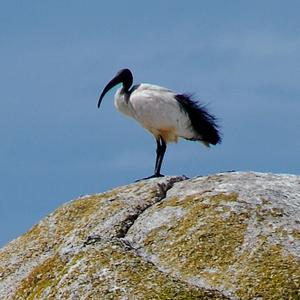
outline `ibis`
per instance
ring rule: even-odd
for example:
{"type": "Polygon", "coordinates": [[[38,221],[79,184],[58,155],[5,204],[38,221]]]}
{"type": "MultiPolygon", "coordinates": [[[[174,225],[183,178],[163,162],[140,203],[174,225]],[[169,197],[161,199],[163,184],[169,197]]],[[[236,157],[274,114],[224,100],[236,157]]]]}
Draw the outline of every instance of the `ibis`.
{"type": "Polygon", "coordinates": [[[156,159],[155,163],[154,174],[144,179],[165,176],[160,173],[162,163],[167,146],[167,143],[173,142],[177,142],[178,138],[182,138],[188,140],[202,142],[205,146],[215,145],[221,142],[221,137],[219,127],[217,123],[216,117],[208,112],[205,106],[201,105],[188,94],[182,93],[177,93],[169,89],[156,85],[144,83],[133,85],[133,75],[129,69],[121,69],[115,76],[104,88],[100,96],[98,103],[99,108],[103,98],[107,92],[118,84],[123,84],[116,92],[114,99],[115,106],[117,110],[137,121],[154,136],[156,143],[156,159]]]}

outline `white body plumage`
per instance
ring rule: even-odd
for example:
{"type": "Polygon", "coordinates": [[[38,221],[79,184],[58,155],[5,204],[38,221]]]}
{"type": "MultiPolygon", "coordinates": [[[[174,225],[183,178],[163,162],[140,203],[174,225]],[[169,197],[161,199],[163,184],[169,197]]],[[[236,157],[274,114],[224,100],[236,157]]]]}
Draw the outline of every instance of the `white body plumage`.
{"type": "Polygon", "coordinates": [[[176,93],[168,89],[156,85],[148,84],[141,84],[133,88],[133,90],[129,95],[125,93],[123,87],[117,90],[115,97],[115,108],[126,115],[131,117],[138,121],[143,127],[151,132],[157,140],[160,136],[167,142],[177,142],[178,138],[181,137],[187,139],[199,139],[199,135],[192,129],[190,120],[187,114],[183,111],[175,97],[176,93]]]}

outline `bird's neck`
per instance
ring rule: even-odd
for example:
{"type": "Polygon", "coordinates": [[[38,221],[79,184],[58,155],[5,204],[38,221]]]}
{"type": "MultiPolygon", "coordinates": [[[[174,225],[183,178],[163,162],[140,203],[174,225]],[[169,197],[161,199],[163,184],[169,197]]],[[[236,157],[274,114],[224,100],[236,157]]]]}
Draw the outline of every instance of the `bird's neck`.
{"type": "Polygon", "coordinates": [[[123,113],[128,116],[133,116],[133,114],[130,103],[129,99],[130,97],[130,93],[127,92],[127,93],[121,89],[119,89],[116,94],[115,97],[115,106],[117,109],[119,111],[123,113]]]}
{"type": "Polygon", "coordinates": [[[125,101],[128,102],[129,100],[130,93],[129,89],[128,89],[123,86],[121,89],[119,94],[121,95],[119,96],[123,96],[125,101]]]}

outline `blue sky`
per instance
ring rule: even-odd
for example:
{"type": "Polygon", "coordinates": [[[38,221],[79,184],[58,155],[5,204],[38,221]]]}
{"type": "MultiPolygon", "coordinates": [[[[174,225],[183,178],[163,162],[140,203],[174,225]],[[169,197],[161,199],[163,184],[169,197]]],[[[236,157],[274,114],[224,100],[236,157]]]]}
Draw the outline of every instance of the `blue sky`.
{"type": "Polygon", "coordinates": [[[123,116],[114,109],[112,91],[104,99],[100,110],[97,109],[97,101],[102,88],[120,68],[129,67],[133,72],[135,83],[145,82],[158,84],[180,92],[193,92],[219,118],[223,134],[223,143],[208,150],[200,144],[186,141],[168,147],[162,169],[163,174],[195,176],[230,170],[254,171],[299,174],[300,124],[300,36],[299,1],[150,1],[1,1],[0,18],[0,138],[0,246],[23,233],[58,206],[80,195],[101,192],[152,174],[155,156],[155,140],[133,120],[123,116]]]}

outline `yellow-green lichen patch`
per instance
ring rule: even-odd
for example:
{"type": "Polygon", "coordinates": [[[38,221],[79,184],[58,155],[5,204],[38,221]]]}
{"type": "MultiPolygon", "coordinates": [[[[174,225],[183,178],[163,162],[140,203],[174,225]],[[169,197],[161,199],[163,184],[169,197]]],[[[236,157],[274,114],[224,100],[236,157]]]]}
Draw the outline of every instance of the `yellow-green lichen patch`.
{"type": "Polygon", "coordinates": [[[46,252],[49,247],[49,224],[47,219],[35,225],[27,232],[22,236],[20,237],[19,241],[23,246],[24,247],[29,247],[31,251],[35,250],[39,252],[46,252]]]}
{"type": "Polygon", "coordinates": [[[272,200],[271,202],[270,200],[263,197],[261,199],[263,205],[268,205],[272,204],[272,200]]]}
{"type": "Polygon", "coordinates": [[[300,231],[295,229],[292,231],[292,235],[295,239],[300,240],[300,231]]]}
{"type": "Polygon", "coordinates": [[[112,191],[107,193],[78,199],[71,202],[59,208],[54,212],[39,223],[35,225],[27,232],[9,245],[0,252],[1,260],[3,267],[3,273],[1,270],[1,278],[5,279],[19,268],[21,264],[25,266],[27,262],[34,261],[39,264],[39,259],[42,253],[51,252],[55,252],[57,248],[61,246],[62,241],[68,233],[77,227],[76,236],[82,235],[83,240],[87,236],[86,231],[90,228],[86,226],[89,218],[93,218],[93,215],[107,200],[112,207],[112,211],[117,208],[113,201],[117,196],[116,192],[112,191]],[[22,258],[20,255],[21,262],[16,255],[16,249],[23,252],[22,258]],[[15,255],[17,257],[11,260],[15,255]]]}
{"type": "Polygon", "coordinates": [[[91,299],[121,299],[125,297],[132,299],[225,299],[220,294],[195,288],[169,277],[156,269],[153,265],[143,261],[131,251],[125,251],[120,243],[115,242],[110,244],[98,244],[97,247],[90,247],[79,252],[74,255],[68,263],[57,256],[50,258],[35,268],[25,280],[23,280],[15,295],[15,299],[67,299],[72,298],[73,289],[76,289],[76,296],[80,298],[91,299]]]}
{"type": "Polygon", "coordinates": [[[153,251],[151,244],[156,244],[160,242],[162,242],[167,238],[170,227],[166,225],[162,225],[162,226],[156,228],[152,230],[150,234],[144,239],[144,246],[146,246],[151,253],[153,251]]]}
{"type": "Polygon", "coordinates": [[[39,223],[41,224],[36,224],[22,236],[21,235],[21,239],[22,239],[26,240],[32,238],[30,237],[34,237],[41,236],[44,232],[44,231],[48,229],[45,225],[44,227],[44,223],[39,223]]]}
{"type": "Polygon", "coordinates": [[[119,188],[103,194],[78,199],[60,208],[54,212],[53,217],[56,228],[55,233],[57,236],[64,237],[70,233],[74,234],[78,237],[84,239],[90,234],[89,230],[94,226],[97,226],[116,214],[121,211],[126,209],[124,197],[127,193],[131,192],[131,189],[119,188]]]}
{"type": "Polygon", "coordinates": [[[238,194],[233,192],[231,193],[221,193],[214,195],[210,197],[210,202],[215,204],[219,204],[225,202],[236,202],[238,199],[238,194]]]}
{"type": "Polygon", "coordinates": [[[147,252],[155,253],[164,267],[168,269],[171,267],[175,274],[178,270],[185,279],[200,275],[209,283],[214,285],[219,284],[226,285],[226,270],[236,261],[236,252],[243,243],[245,231],[247,227],[248,213],[244,211],[239,212],[231,211],[225,204],[232,205],[228,202],[236,203],[237,194],[221,194],[210,197],[193,195],[181,200],[175,198],[165,201],[164,205],[180,205],[185,207],[187,212],[184,216],[175,222],[171,227],[167,224],[151,231],[144,240],[144,245],[147,252]],[[213,273],[208,270],[215,269],[213,273]]]}
{"type": "Polygon", "coordinates": [[[6,246],[0,253],[0,261],[2,265],[0,268],[0,279],[2,280],[12,275],[20,266],[19,264],[25,265],[32,260],[39,259],[41,253],[45,252],[49,250],[48,238],[48,229],[47,222],[43,221],[38,224],[33,226],[29,231],[11,243],[6,246]],[[18,250],[23,252],[23,256],[16,256],[18,250]]]}
{"type": "MultiPolygon", "coordinates": [[[[65,264],[60,257],[56,255],[47,259],[43,262],[35,267],[27,276],[21,283],[18,287],[16,292],[14,296],[15,299],[24,299],[29,300],[42,298],[41,297],[44,291],[49,287],[54,288],[55,284],[60,278],[65,266],[65,264]]],[[[46,299],[51,299],[50,297],[46,299]]]]}
{"type": "Polygon", "coordinates": [[[179,206],[185,208],[189,208],[194,205],[196,205],[200,202],[205,202],[200,205],[210,207],[213,205],[215,206],[221,204],[221,202],[224,203],[236,202],[238,198],[238,194],[236,193],[220,193],[213,195],[207,195],[207,191],[204,191],[204,192],[200,194],[196,194],[188,195],[183,198],[178,197],[176,196],[169,198],[166,200],[157,204],[158,207],[161,208],[168,206],[179,206]]]}
{"type": "Polygon", "coordinates": [[[16,265],[10,264],[10,261],[12,257],[11,252],[12,254],[13,248],[12,250],[9,244],[5,249],[0,252],[0,263],[1,261],[0,270],[0,283],[5,279],[11,275],[16,271],[17,267],[16,265]]]}
{"type": "MultiPolygon", "coordinates": [[[[8,266],[2,267],[0,265],[0,282],[6,278],[10,275],[14,273],[13,272],[15,271],[15,268],[12,268],[8,266]]],[[[1,256],[0,258],[1,260],[1,256]]]]}
{"type": "Polygon", "coordinates": [[[276,235],[277,237],[287,239],[289,235],[289,234],[288,230],[281,225],[282,226],[277,227],[275,230],[276,235]]]}
{"type": "Polygon", "coordinates": [[[70,233],[75,234],[80,238],[85,238],[90,233],[88,232],[93,226],[97,226],[122,211],[126,212],[126,211],[130,206],[134,210],[140,204],[130,201],[143,197],[145,202],[156,201],[153,199],[157,194],[156,185],[147,185],[140,183],[118,188],[105,193],[77,199],[57,209],[54,213],[50,215],[49,219],[52,224],[52,233],[55,240],[58,238],[63,238],[70,233]]]}
{"type": "Polygon", "coordinates": [[[70,232],[76,227],[80,224],[82,225],[86,222],[97,213],[101,214],[102,211],[107,211],[107,209],[100,209],[109,206],[112,212],[118,207],[116,204],[120,204],[118,201],[118,197],[116,193],[110,192],[111,193],[93,196],[75,200],[68,204],[56,210],[53,215],[55,222],[56,229],[55,234],[60,236],[64,236],[70,232]]]}
{"type": "MultiPolygon", "coordinates": [[[[270,219],[278,218],[282,218],[284,215],[284,209],[279,207],[271,207],[264,205],[257,205],[256,208],[255,213],[256,211],[256,220],[259,222],[263,222],[270,219]]],[[[265,201],[262,202],[265,203],[265,201]]]]}
{"type": "Polygon", "coordinates": [[[128,297],[131,299],[215,299],[220,297],[219,295],[190,287],[185,284],[168,277],[164,274],[160,272],[152,265],[143,261],[132,252],[122,250],[122,248],[115,244],[101,249],[91,249],[87,254],[87,260],[89,272],[93,277],[91,293],[89,294],[89,298],[99,297],[102,299],[120,299],[123,297],[128,297]]]}
{"type": "Polygon", "coordinates": [[[234,273],[237,289],[236,294],[242,299],[252,299],[256,298],[267,299],[300,299],[300,262],[290,255],[285,253],[283,246],[279,245],[274,245],[263,242],[252,252],[250,256],[248,251],[239,259],[237,267],[238,272],[234,273]]]}

